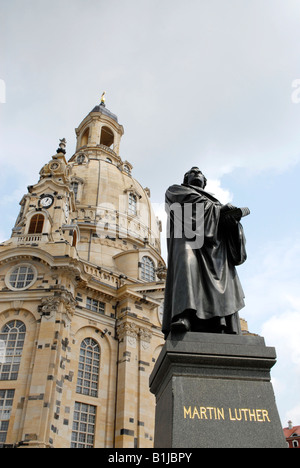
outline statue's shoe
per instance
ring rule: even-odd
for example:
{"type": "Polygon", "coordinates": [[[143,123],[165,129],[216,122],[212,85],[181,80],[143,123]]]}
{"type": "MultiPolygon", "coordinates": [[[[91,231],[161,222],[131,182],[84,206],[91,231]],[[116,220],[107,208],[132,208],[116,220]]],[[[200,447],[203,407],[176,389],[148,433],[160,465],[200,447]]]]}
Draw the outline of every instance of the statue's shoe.
{"type": "Polygon", "coordinates": [[[174,332],[179,333],[183,333],[187,332],[191,330],[191,326],[190,321],[186,318],[179,318],[179,319],[172,323],[171,326],[171,331],[174,332]]]}

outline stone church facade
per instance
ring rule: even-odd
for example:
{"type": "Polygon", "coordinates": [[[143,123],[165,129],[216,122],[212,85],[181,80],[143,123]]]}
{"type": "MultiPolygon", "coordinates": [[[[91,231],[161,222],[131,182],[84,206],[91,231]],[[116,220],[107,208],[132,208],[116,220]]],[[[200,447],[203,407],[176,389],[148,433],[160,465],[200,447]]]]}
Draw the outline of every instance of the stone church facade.
{"type": "Polygon", "coordinates": [[[124,130],[116,116],[108,110],[103,100],[84,119],[76,130],[77,144],[75,154],[66,160],[65,140],[61,140],[56,154],[42,167],[38,182],[30,187],[20,202],[20,212],[10,239],[0,245],[0,446],[72,448],[153,447],[155,401],[149,390],[149,376],[164,341],[161,331],[161,308],[164,292],[165,264],[160,252],[160,223],[154,213],[150,199],[150,190],[141,186],[133,177],[131,163],[120,158],[120,143],[124,130]]]}

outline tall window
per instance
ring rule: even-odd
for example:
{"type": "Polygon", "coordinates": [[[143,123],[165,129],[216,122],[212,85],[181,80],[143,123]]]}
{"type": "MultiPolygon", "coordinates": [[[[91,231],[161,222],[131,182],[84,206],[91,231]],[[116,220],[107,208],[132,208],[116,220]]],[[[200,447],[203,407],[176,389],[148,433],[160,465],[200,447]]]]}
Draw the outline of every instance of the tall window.
{"type": "Polygon", "coordinates": [[[41,214],[36,214],[31,218],[29,227],[28,234],[39,234],[43,232],[44,218],[45,217],[41,214]]]}
{"type": "Polygon", "coordinates": [[[26,330],[25,324],[22,321],[14,320],[9,322],[2,328],[0,336],[0,340],[2,343],[2,355],[0,363],[0,380],[17,380],[25,338],[26,330]]]}
{"type": "Polygon", "coordinates": [[[98,397],[98,386],[100,367],[100,350],[99,346],[97,342],[91,338],[86,338],[81,342],[80,352],[78,372],[76,392],[84,395],[88,395],[94,397],[98,397]]]}
{"type": "Polygon", "coordinates": [[[96,417],[96,406],[86,404],[78,402],[75,402],[74,416],[73,421],[72,431],[71,448],[93,448],[94,444],[95,427],[96,417]]]}
{"type": "Polygon", "coordinates": [[[100,144],[102,144],[108,147],[110,147],[113,145],[114,141],[114,135],[112,131],[109,127],[103,126],[101,130],[101,133],[100,144]]]}
{"type": "Polygon", "coordinates": [[[72,243],[72,247],[76,247],[77,243],[77,235],[76,231],[74,231],[73,236],[72,243]]]}
{"type": "Polygon", "coordinates": [[[130,174],[130,168],[126,163],[123,167],[125,172],[128,174],[130,174]]]}
{"type": "Polygon", "coordinates": [[[71,184],[71,187],[73,191],[75,196],[75,200],[77,200],[78,193],[79,183],[75,181],[74,180],[71,184]]]}
{"type": "Polygon", "coordinates": [[[81,146],[84,146],[88,144],[89,132],[89,128],[87,128],[84,132],[81,138],[81,146]]]}
{"type": "Polygon", "coordinates": [[[0,446],[6,442],[6,440],[8,429],[11,411],[12,410],[14,394],[15,390],[0,390],[0,446]]]}
{"type": "Polygon", "coordinates": [[[136,215],[137,213],[137,197],[133,193],[129,193],[129,199],[128,204],[129,202],[128,209],[128,213],[132,215],[136,215]]]}
{"type": "Polygon", "coordinates": [[[85,155],[82,153],[78,155],[77,158],[77,163],[79,164],[83,164],[85,161],[85,155]]]}
{"type": "Polygon", "coordinates": [[[141,265],[141,277],[143,280],[151,282],[151,281],[155,281],[155,267],[154,263],[151,258],[145,256],[142,258],[141,265]]]}

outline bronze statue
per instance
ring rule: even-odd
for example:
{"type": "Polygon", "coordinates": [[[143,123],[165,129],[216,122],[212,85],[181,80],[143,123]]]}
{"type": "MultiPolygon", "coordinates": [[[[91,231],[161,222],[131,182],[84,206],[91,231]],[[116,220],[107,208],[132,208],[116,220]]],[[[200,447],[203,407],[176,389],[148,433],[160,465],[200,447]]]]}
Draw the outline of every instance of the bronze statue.
{"type": "Polygon", "coordinates": [[[237,274],[235,266],[242,264],[246,260],[245,239],[242,226],[240,222],[241,217],[251,213],[247,208],[237,208],[229,204],[223,205],[212,195],[204,190],[206,185],[206,179],[198,167],[194,167],[184,175],[183,185],[173,185],[166,191],[166,208],[168,212],[169,233],[167,237],[168,249],[168,270],[166,284],[163,323],[162,329],[166,337],[170,331],[180,333],[191,331],[214,333],[229,333],[240,334],[240,329],[238,311],[244,307],[244,293],[237,274]],[[190,222],[189,231],[184,228],[187,218],[184,211],[188,211],[190,222]],[[194,236],[191,238],[191,229],[194,236]]]}

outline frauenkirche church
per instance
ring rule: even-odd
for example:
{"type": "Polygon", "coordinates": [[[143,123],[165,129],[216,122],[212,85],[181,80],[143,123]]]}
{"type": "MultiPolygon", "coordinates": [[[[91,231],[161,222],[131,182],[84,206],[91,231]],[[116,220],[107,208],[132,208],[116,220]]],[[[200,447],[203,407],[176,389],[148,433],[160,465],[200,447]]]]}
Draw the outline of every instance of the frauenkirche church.
{"type": "Polygon", "coordinates": [[[84,119],[76,130],[77,144],[75,155],[66,161],[66,141],[62,139],[56,154],[41,168],[39,181],[30,187],[20,202],[20,211],[10,239],[0,245],[0,447],[108,448],[117,447],[153,447],[155,403],[154,397],[149,390],[149,376],[164,341],[161,331],[161,308],[164,292],[165,264],[160,252],[160,222],[155,216],[150,200],[150,190],[141,186],[133,177],[131,164],[121,159],[119,149],[124,131],[116,116],[108,110],[102,97],[101,102],[84,119]]]}

